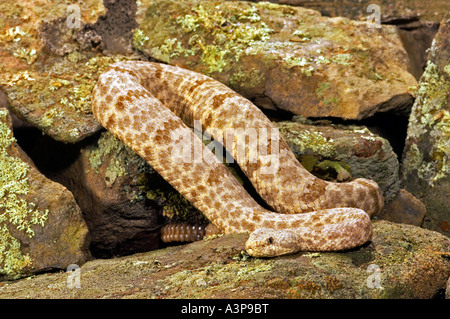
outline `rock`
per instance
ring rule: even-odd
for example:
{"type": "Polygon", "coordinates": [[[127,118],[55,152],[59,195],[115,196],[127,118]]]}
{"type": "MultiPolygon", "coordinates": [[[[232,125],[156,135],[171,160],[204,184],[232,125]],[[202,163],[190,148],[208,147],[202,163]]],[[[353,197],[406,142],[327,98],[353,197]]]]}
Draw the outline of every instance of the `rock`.
{"type": "Polygon", "coordinates": [[[427,67],[420,81],[417,97],[410,116],[402,163],[402,186],[425,204],[427,212],[423,223],[423,227],[439,231],[449,236],[450,232],[449,193],[450,195],[450,105],[449,101],[450,83],[450,32],[448,17],[442,24],[431,48],[427,67]]]}
{"type": "Polygon", "coordinates": [[[410,193],[404,189],[400,189],[400,190],[395,198],[385,206],[384,210],[376,218],[381,219],[392,221],[392,222],[408,224],[418,226],[422,224],[424,217],[426,213],[426,208],[424,204],[410,193]]]}
{"type": "MultiPolygon", "coordinates": [[[[450,5],[448,1],[444,0],[433,0],[424,2],[419,0],[399,0],[395,1],[381,0],[375,3],[380,6],[380,19],[382,23],[388,23],[393,20],[408,19],[415,17],[419,17],[424,21],[431,21],[439,23],[443,18],[446,13],[450,11],[450,5]]],[[[375,4],[370,0],[360,0],[356,3],[351,0],[338,1],[330,0],[269,0],[270,2],[304,7],[319,11],[325,16],[332,16],[330,17],[342,16],[357,20],[365,20],[374,11],[367,9],[370,4],[375,4]]]]}
{"type": "Polygon", "coordinates": [[[135,31],[133,42],[134,48],[154,58],[210,75],[255,102],[258,106],[269,109],[280,109],[307,117],[338,117],[346,119],[360,119],[368,117],[377,112],[410,107],[413,100],[409,90],[418,83],[408,71],[408,57],[402,46],[395,27],[370,28],[365,22],[358,22],[343,18],[324,18],[316,11],[296,7],[275,5],[267,2],[261,3],[214,1],[141,1],[137,13],[139,28],[135,31]]]}
{"type": "Polygon", "coordinates": [[[29,159],[17,145],[11,130],[11,122],[6,108],[0,108],[0,278],[16,278],[34,273],[56,269],[64,269],[71,264],[82,264],[91,257],[88,250],[89,240],[88,230],[82,217],[81,212],[72,195],[66,188],[46,178],[37,170],[29,159]]]}
{"type": "MultiPolygon", "coordinates": [[[[326,159],[344,163],[349,166],[350,176],[354,178],[361,177],[372,179],[378,183],[385,197],[386,201],[390,201],[397,193],[399,189],[399,179],[398,172],[399,164],[397,158],[388,141],[370,132],[367,128],[359,126],[329,125],[311,125],[315,122],[307,121],[305,123],[284,121],[275,123],[279,129],[282,137],[288,144],[304,167],[321,177],[326,177],[320,169],[320,163],[326,159]]],[[[331,174],[332,178],[337,176],[331,174]]]]}
{"type": "Polygon", "coordinates": [[[383,24],[395,25],[407,53],[410,59],[410,71],[415,77],[418,80],[423,72],[426,64],[426,51],[430,48],[432,39],[433,39],[445,14],[450,11],[450,5],[448,1],[442,0],[426,1],[428,2],[407,0],[394,1],[378,1],[377,3],[367,0],[358,1],[358,3],[351,1],[339,1],[325,0],[321,1],[309,0],[272,0],[271,2],[296,6],[317,10],[325,16],[336,17],[340,16],[355,20],[364,21],[368,19],[374,19],[376,7],[369,7],[378,4],[380,17],[379,22],[383,24]]]}
{"type": "Polygon", "coordinates": [[[130,34],[129,11],[134,7],[122,0],[120,5],[110,4],[110,13],[98,20],[98,24],[93,24],[105,11],[101,1],[89,1],[81,6],[64,3],[53,5],[42,3],[40,7],[25,5],[19,2],[14,3],[4,0],[0,0],[0,15],[1,27],[0,40],[2,48],[0,56],[0,85],[8,97],[9,103],[15,114],[55,139],[60,141],[74,143],[87,137],[98,131],[101,127],[92,114],[90,107],[90,94],[99,74],[111,63],[125,58],[121,56],[98,56],[98,49],[114,52],[117,42],[127,42],[123,38],[128,30],[130,34]],[[124,18],[118,28],[107,28],[112,24],[118,24],[117,11],[129,19],[124,18]],[[116,42],[107,40],[115,37],[116,42]],[[106,28],[112,33],[107,34],[106,28]],[[125,5],[128,10],[122,10],[125,5]]]}
{"type": "Polygon", "coordinates": [[[80,289],[70,288],[67,273],[56,273],[39,275],[24,281],[10,282],[0,286],[0,298],[105,298],[220,298],[230,299],[249,298],[303,298],[338,299],[432,298],[439,295],[445,289],[450,268],[450,261],[447,257],[450,247],[450,239],[436,232],[409,225],[396,224],[385,221],[376,221],[374,225],[374,237],[368,245],[350,251],[323,253],[306,252],[270,259],[251,258],[243,253],[244,243],[247,238],[245,234],[229,235],[184,245],[114,259],[89,261],[80,268],[80,289]]]}

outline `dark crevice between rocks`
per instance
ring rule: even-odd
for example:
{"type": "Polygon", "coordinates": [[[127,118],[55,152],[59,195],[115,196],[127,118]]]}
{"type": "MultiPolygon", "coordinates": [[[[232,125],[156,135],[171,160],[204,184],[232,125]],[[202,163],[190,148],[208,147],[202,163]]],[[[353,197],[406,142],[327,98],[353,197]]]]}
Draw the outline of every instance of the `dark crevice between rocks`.
{"type": "Polygon", "coordinates": [[[79,49],[86,51],[100,51],[106,55],[113,55],[117,54],[128,55],[133,54],[132,41],[133,31],[138,25],[135,19],[135,15],[137,8],[136,1],[132,0],[104,0],[104,5],[106,9],[106,14],[99,17],[95,23],[83,23],[77,28],[72,28],[67,25],[67,18],[63,17],[47,22],[42,23],[39,31],[41,40],[45,44],[47,49],[55,54],[62,56],[79,49]]]}
{"type": "Polygon", "coordinates": [[[77,36],[77,41],[83,45],[81,46],[90,46],[94,47],[98,45],[99,39],[101,39],[100,49],[106,54],[131,54],[133,51],[131,46],[132,34],[133,36],[132,30],[138,26],[138,25],[135,19],[135,15],[137,8],[136,1],[132,0],[119,1],[113,0],[104,0],[104,5],[107,10],[106,14],[98,18],[98,20],[93,24],[88,23],[82,28],[77,36]]]}
{"type": "Polygon", "coordinates": [[[33,161],[38,170],[46,177],[54,181],[64,169],[70,166],[79,156],[81,148],[89,144],[98,137],[98,134],[91,136],[76,144],[68,144],[54,140],[54,139],[47,135],[43,135],[39,129],[27,125],[21,126],[19,125],[14,128],[14,135],[17,140],[17,142],[22,149],[33,161]]]}
{"type": "Polygon", "coordinates": [[[419,80],[425,69],[428,57],[428,50],[431,46],[433,40],[439,28],[439,23],[431,22],[421,22],[423,21],[412,19],[414,20],[396,20],[389,23],[397,26],[400,38],[410,60],[410,67],[408,71],[418,80],[419,80]]]}

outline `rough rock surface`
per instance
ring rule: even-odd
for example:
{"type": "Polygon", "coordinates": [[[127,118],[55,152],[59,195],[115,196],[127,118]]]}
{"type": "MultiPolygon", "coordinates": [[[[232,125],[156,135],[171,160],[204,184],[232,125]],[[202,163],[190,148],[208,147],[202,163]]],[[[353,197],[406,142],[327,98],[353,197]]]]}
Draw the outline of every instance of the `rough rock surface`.
{"type": "MultiPolygon", "coordinates": [[[[386,201],[390,201],[397,193],[399,189],[399,162],[388,141],[370,132],[367,128],[360,126],[326,125],[313,125],[313,121],[296,122],[284,121],[275,123],[279,129],[281,135],[288,144],[304,167],[323,178],[330,177],[339,180],[362,177],[372,179],[378,183],[385,197],[386,201]],[[338,161],[341,165],[338,170],[328,167],[326,160],[338,161]],[[325,175],[330,169],[336,174],[325,175]]],[[[329,163],[336,168],[336,164],[329,163]]]]}
{"type": "MultiPolygon", "coordinates": [[[[158,229],[164,223],[160,213],[160,208],[146,197],[146,185],[151,176],[156,174],[146,162],[108,132],[104,132],[100,135],[95,135],[77,148],[77,152],[71,161],[60,170],[51,172],[48,167],[53,164],[47,158],[41,159],[47,166],[43,170],[50,174],[54,180],[64,185],[72,192],[80,207],[91,234],[91,242],[90,249],[95,257],[107,258],[116,255],[123,255],[157,248],[160,242],[158,229]]],[[[56,145],[47,140],[49,157],[61,150],[61,145],[56,145]]]]}
{"type": "Polygon", "coordinates": [[[425,206],[418,198],[414,197],[411,193],[404,189],[400,189],[396,196],[385,206],[383,211],[376,217],[379,219],[383,219],[398,223],[413,225],[417,226],[421,226],[427,210],[425,206]]]}
{"type": "Polygon", "coordinates": [[[11,278],[49,270],[65,268],[71,264],[84,262],[91,256],[88,250],[89,240],[88,231],[80,210],[70,192],[61,185],[46,178],[35,168],[28,158],[17,145],[11,131],[11,123],[7,109],[0,108],[0,277],[11,278]]]}
{"type": "Polygon", "coordinates": [[[443,233],[450,237],[450,212],[449,208],[450,180],[450,78],[450,21],[448,16],[443,22],[430,50],[430,57],[425,71],[420,81],[417,98],[411,112],[402,164],[402,186],[418,198],[425,204],[427,211],[424,221],[423,226],[443,233]]]}
{"type": "Polygon", "coordinates": [[[370,28],[365,22],[354,21],[344,18],[323,18],[319,12],[298,7],[282,6],[269,3],[259,3],[215,1],[141,1],[137,13],[139,28],[135,31],[133,42],[134,48],[156,59],[210,75],[252,100],[259,106],[270,109],[281,109],[307,117],[338,117],[348,119],[359,119],[371,116],[377,112],[405,108],[412,104],[411,87],[418,83],[408,71],[408,57],[402,46],[395,27],[370,28]]]}
{"type": "MultiPolygon", "coordinates": [[[[80,5],[75,1],[53,1],[51,5],[41,4],[46,10],[34,10],[30,4],[1,0],[0,5],[0,43],[0,83],[14,112],[23,119],[59,141],[75,143],[98,131],[100,127],[90,111],[90,93],[99,74],[110,64],[118,60],[148,57],[147,53],[162,60],[177,63],[191,68],[200,60],[199,68],[209,74],[226,66],[233,66],[226,72],[216,72],[219,79],[250,98],[261,107],[286,109],[293,112],[307,100],[307,105],[300,110],[302,115],[339,116],[346,118],[359,118],[369,116],[375,112],[410,105],[412,100],[408,87],[416,84],[407,71],[407,58],[394,27],[368,29],[364,24],[345,19],[329,19],[320,17],[318,12],[283,6],[241,3],[235,16],[222,17],[219,10],[211,16],[200,15],[200,6],[189,7],[191,15],[177,15],[165,22],[174,24],[183,38],[183,42],[176,42],[175,35],[168,34],[172,29],[159,33],[153,30],[147,35],[142,31],[151,28],[144,16],[146,9],[156,4],[145,1],[111,1],[89,0],[80,5]],[[145,52],[144,57],[133,54],[131,46],[131,30],[137,25],[134,17],[135,9],[140,26],[134,33],[133,41],[134,49],[145,52]],[[202,26],[195,32],[185,32],[197,24],[202,26]],[[216,32],[208,37],[207,32],[198,32],[203,29],[216,32]],[[150,40],[158,42],[147,50],[150,40]],[[293,79],[288,86],[284,81],[289,77],[293,79]],[[292,87],[292,93],[284,92],[286,87],[292,87]],[[198,37],[206,35],[206,42],[198,37]],[[224,43],[229,43],[228,48],[223,48],[224,43]],[[208,19],[204,24],[199,18],[208,19]],[[222,38],[228,34],[233,38],[222,38]]],[[[165,5],[162,0],[155,5],[165,5]]],[[[211,6],[204,2],[204,8],[211,6]]]]}
{"type": "Polygon", "coordinates": [[[89,261],[80,268],[79,288],[68,286],[68,273],[41,274],[25,281],[5,282],[0,286],[0,298],[226,298],[325,298],[329,299],[350,298],[430,298],[444,295],[450,267],[449,253],[450,239],[438,233],[412,226],[380,221],[374,223],[374,234],[372,242],[356,250],[334,253],[300,253],[288,256],[268,259],[250,258],[242,252],[247,235],[237,234],[114,259],[89,261]]]}
{"type": "MultiPolygon", "coordinates": [[[[121,56],[99,56],[96,48],[115,52],[103,41],[115,36],[101,31],[105,29],[114,32],[117,28],[109,28],[105,24],[111,24],[110,18],[97,19],[106,11],[101,0],[88,0],[79,5],[78,1],[43,1],[36,7],[32,1],[11,3],[10,1],[0,0],[0,86],[7,95],[14,113],[52,137],[63,142],[77,142],[102,128],[90,112],[90,94],[98,76],[110,64],[125,57],[121,56]],[[98,23],[93,23],[98,19],[98,23]]],[[[110,6],[112,13],[122,12],[125,16],[132,6],[123,1],[117,10],[114,5],[110,6]]],[[[120,36],[126,31],[126,27],[131,28],[122,18],[120,36]]],[[[116,40],[121,38],[117,33],[116,40]]],[[[125,43],[121,48],[126,48],[125,43]]]]}
{"type": "Polygon", "coordinates": [[[424,21],[432,21],[440,23],[446,13],[450,11],[450,3],[445,0],[431,0],[427,1],[417,0],[399,0],[395,1],[385,0],[380,0],[376,2],[369,0],[360,0],[356,3],[352,0],[342,0],[338,1],[332,0],[268,0],[271,2],[309,8],[320,11],[324,16],[344,16],[356,20],[365,20],[373,11],[367,11],[367,7],[371,4],[376,4],[380,6],[380,14],[381,22],[387,23],[393,20],[407,19],[413,17],[419,17],[424,21]]]}
{"type": "Polygon", "coordinates": [[[377,8],[373,5],[379,5],[379,23],[394,25],[398,28],[399,35],[410,59],[410,72],[414,75],[416,79],[419,79],[425,67],[426,59],[426,50],[431,47],[431,42],[436,33],[445,14],[450,11],[450,2],[443,0],[422,1],[418,0],[403,0],[395,1],[383,0],[375,2],[370,0],[361,0],[356,3],[351,0],[342,1],[326,0],[270,0],[270,2],[303,7],[316,10],[320,12],[325,16],[335,17],[340,16],[355,20],[364,21],[375,19],[377,8]]]}
{"type": "Polygon", "coordinates": [[[377,216],[378,219],[382,219],[387,220],[398,223],[403,223],[417,226],[421,226],[424,218],[426,214],[426,208],[424,204],[410,193],[404,189],[400,189],[397,195],[394,199],[385,206],[383,211],[377,216]]]}

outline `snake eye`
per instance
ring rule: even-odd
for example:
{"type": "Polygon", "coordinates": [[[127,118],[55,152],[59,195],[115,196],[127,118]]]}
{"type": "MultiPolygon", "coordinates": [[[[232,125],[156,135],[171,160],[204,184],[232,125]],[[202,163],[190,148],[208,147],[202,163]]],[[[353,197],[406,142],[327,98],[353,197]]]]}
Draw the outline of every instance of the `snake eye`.
{"type": "Polygon", "coordinates": [[[268,244],[272,244],[274,240],[273,241],[273,237],[269,237],[267,240],[268,244]]]}

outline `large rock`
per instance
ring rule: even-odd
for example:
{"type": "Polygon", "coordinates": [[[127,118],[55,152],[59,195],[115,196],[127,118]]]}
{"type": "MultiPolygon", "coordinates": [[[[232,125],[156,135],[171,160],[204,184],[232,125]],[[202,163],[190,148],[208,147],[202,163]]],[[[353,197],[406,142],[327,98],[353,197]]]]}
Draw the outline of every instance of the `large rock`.
{"type": "Polygon", "coordinates": [[[11,122],[6,108],[0,108],[0,278],[14,278],[33,273],[57,269],[65,269],[71,264],[82,264],[91,256],[88,250],[89,240],[88,230],[82,216],[81,212],[72,195],[65,187],[46,178],[36,169],[28,158],[17,145],[11,131],[11,122]]]}
{"type": "MultiPolygon", "coordinates": [[[[325,16],[336,17],[340,16],[361,21],[373,20],[377,14],[376,10],[379,8],[379,18],[378,23],[395,25],[398,29],[400,37],[410,59],[410,72],[414,75],[416,79],[419,79],[425,67],[426,59],[426,50],[431,46],[431,42],[436,33],[445,14],[450,11],[450,2],[443,0],[422,1],[418,0],[405,0],[395,1],[383,0],[375,2],[370,0],[359,0],[357,3],[352,0],[343,0],[339,1],[331,0],[270,0],[270,2],[289,5],[298,6],[319,11],[325,16]]],[[[258,2],[261,0],[257,0],[253,2],[258,2]]]]}
{"type": "MultiPolygon", "coordinates": [[[[73,274],[63,273],[44,274],[22,281],[0,284],[0,298],[199,298],[323,298],[330,299],[381,298],[431,298],[443,295],[450,269],[448,256],[450,249],[450,239],[436,232],[412,226],[379,221],[374,223],[374,237],[368,245],[350,251],[323,253],[302,253],[269,259],[249,258],[243,251],[247,235],[237,234],[129,256],[107,260],[95,260],[82,265],[79,274],[79,289],[73,287],[73,274]]],[[[173,310],[179,313],[180,309],[173,310]]]]}
{"type": "Polygon", "coordinates": [[[102,128],[91,113],[90,96],[98,77],[109,64],[125,58],[119,55],[110,56],[98,55],[99,49],[108,53],[128,53],[131,49],[131,28],[133,27],[135,7],[134,1],[105,1],[108,10],[106,14],[101,0],[89,1],[80,5],[75,2],[59,1],[37,5],[29,5],[25,3],[0,0],[0,84],[3,91],[7,94],[10,105],[15,114],[55,139],[60,141],[73,143],[81,140],[102,128]]]}
{"type": "MultiPolygon", "coordinates": [[[[404,20],[413,17],[419,17],[424,21],[431,21],[439,23],[444,17],[446,13],[450,11],[450,3],[446,0],[431,0],[427,1],[415,0],[399,0],[395,1],[385,0],[380,0],[375,2],[371,0],[358,0],[358,2],[351,0],[342,0],[338,1],[332,0],[269,0],[270,2],[310,8],[321,12],[324,16],[342,16],[357,20],[365,20],[374,11],[368,9],[369,5],[374,4],[380,6],[380,17],[381,22],[389,23],[393,20],[404,20]]],[[[257,2],[262,0],[255,0],[257,2]]]]}
{"type": "Polygon", "coordinates": [[[449,208],[450,178],[450,105],[449,98],[450,94],[450,21],[448,17],[442,24],[431,49],[427,67],[420,81],[417,98],[411,111],[405,148],[403,155],[402,168],[402,184],[404,188],[420,199],[425,204],[427,211],[424,221],[423,226],[450,235],[450,212],[449,208]]]}
{"type": "Polygon", "coordinates": [[[358,22],[343,18],[324,18],[319,12],[302,8],[264,3],[213,1],[193,1],[141,1],[137,15],[138,28],[135,32],[133,44],[135,48],[157,59],[210,75],[252,100],[259,106],[271,109],[281,109],[307,117],[338,117],[348,119],[362,119],[380,111],[406,107],[412,105],[411,87],[418,83],[408,71],[408,57],[402,46],[395,27],[370,28],[365,22],[358,22]]]}

